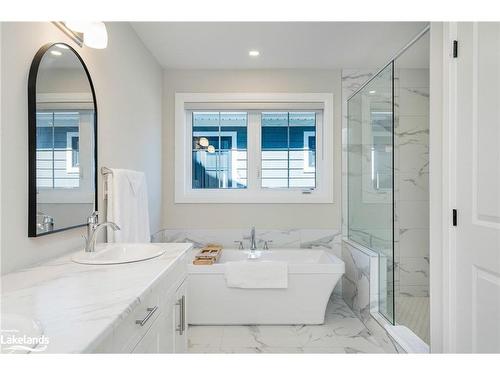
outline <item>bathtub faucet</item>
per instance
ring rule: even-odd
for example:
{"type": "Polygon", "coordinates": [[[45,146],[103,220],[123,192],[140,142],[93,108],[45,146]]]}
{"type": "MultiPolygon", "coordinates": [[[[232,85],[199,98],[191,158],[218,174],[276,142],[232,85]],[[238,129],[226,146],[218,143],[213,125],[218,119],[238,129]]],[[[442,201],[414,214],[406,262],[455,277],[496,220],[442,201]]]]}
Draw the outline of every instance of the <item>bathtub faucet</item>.
{"type": "Polygon", "coordinates": [[[255,226],[252,226],[250,236],[250,249],[251,251],[255,251],[257,248],[255,237],[255,226]]]}

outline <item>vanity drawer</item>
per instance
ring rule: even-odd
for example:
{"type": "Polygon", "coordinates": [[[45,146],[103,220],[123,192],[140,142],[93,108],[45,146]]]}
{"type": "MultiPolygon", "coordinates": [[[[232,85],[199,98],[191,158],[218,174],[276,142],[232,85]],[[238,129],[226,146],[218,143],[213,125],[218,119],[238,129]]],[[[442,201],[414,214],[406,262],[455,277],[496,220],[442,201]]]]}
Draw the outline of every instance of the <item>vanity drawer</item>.
{"type": "Polygon", "coordinates": [[[158,335],[162,345],[157,349],[162,352],[173,352],[175,324],[173,315],[174,311],[173,307],[176,303],[176,292],[187,276],[186,256],[182,256],[171,267],[168,273],[162,277],[143,299],[137,304],[126,318],[114,328],[113,334],[106,338],[98,347],[94,352],[127,353],[149,350],[151,345],[157,339],[152,339],[153,335],[158,335]],[[168,334],[169,338],[163,337],[168,334]]]}
{"type": "Polygon", "coordinates": [[[140,304],[136,306],[130,314],[119,326],[115,328],[114,336],[113,340],[114,344],[115,352],[130,353],[136,345],[147,332],[156,319],[159,317],[162,312],[161,300],[159,290],[154,290],[142,300],[140,304]]]}

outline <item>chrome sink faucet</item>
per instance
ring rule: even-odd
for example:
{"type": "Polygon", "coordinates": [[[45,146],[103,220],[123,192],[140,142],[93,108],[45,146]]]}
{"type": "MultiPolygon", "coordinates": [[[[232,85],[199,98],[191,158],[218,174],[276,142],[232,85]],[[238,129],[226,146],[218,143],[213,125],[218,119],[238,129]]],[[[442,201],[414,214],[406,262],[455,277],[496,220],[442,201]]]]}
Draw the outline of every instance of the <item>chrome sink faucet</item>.
{"type": "Polygon", "coordinates": [[[250,249],[251,251],[255,251],[257,248],[255,237],[255,226],[252,226],[250,236],[250,249]]]}
{"type": "Polygon", "coordinates": [[[92,233],[95,229],[99,222],[99,217],[100,213],[98,211],[94,211],[87,219],[87,234],[86,239],[88,239],[91,237],[92,233]]]}
{"type": "Polygon", "coordinates": [[[88,219],[87,230],[87,234],[85,248],[85,252],[95,252],[96,237],[97,233],[103,228],[109,226],[115,231],[120,230],[119,226],[113,222],[104,222],[100,224],[98,222],[98,216],[99,214],[96,210],[88,219]]]}

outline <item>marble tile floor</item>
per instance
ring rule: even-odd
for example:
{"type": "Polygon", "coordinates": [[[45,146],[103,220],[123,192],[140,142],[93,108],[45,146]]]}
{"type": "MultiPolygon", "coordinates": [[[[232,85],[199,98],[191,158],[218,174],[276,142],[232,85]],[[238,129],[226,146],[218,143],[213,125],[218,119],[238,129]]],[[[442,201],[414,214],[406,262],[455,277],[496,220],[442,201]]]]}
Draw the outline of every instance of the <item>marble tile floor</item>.
{"type": "Polygon", "coordinates": [[[328,306],[324,325],[288,325],[278,326],[258,325],[236,326],[188,326],[189,353],[396,353],[395,347],[386,338],[374,336],[368,329],[355,315],[339,296],[335,296],[328,306]]]}
{"type": "Polygon", "coordinates": [[[398,324],[406,326],[410,329],[425,342],[429,345],[430,339],[430,312],[429,297],[406,296],[401,294],[397,297],[396,308],[396,319],[398,324]]]}

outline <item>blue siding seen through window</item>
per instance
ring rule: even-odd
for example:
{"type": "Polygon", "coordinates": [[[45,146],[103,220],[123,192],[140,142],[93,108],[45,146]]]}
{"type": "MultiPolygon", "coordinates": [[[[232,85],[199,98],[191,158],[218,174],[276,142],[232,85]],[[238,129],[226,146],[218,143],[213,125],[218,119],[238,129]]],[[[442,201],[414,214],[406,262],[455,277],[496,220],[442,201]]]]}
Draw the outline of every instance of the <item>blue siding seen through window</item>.
{"type": "Polygon", "coordinates": [[[36,161],[37,187],[50,189],[59,188],[76,188],[80,186],[79,163],[79,137],[80,115],[78,112],[65,112],[44,111],[37,112],[36,161]]]}
{"type": "Polygon", "coordinates": [[[248,113],[244,112],[193,112],[192,117],[192,189],[241,189],[247,187],[247,135],[248,113]]]}
{"type": "Polygon", "coordinates": [[[262,153],[261,157],[262,171],[261,186],[265,188],[316,188],[315,162],[316,154],[316,112],[262,112],[261,123],[261,145],[262,153]]]}

